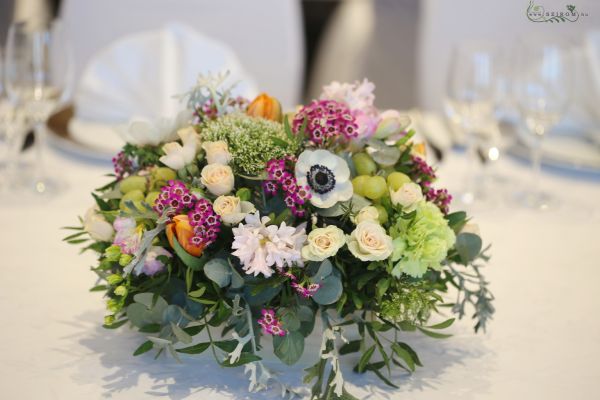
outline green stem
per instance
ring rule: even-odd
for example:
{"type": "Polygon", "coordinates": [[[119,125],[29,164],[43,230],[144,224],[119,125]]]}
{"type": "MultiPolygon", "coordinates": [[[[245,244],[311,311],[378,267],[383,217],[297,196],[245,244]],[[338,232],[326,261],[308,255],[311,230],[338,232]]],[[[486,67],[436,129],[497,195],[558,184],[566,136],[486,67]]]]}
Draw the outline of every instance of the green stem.
{"type": "Polygon", "coordinates": [[[249,332],[251,335],[251,340],[253,353],[255,354],[257,353],[257,349],[255,340],[255,336],[251,311],[247,303],[245,306],[247,318],[247,320],[249,328],[249,332]]]}

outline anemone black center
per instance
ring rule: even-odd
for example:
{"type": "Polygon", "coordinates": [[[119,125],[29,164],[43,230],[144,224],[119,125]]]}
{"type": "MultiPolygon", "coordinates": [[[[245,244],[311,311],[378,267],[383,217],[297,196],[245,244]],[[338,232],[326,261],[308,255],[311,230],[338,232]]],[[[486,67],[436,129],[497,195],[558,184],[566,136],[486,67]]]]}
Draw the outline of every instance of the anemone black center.
{"type": "Polygon", "coordinates": [[[307,173],[307,180],[309,185],[313,191],[320,194],[324,194],[332,190],[335,186],[336,181],[334,175],[332,171],[326,167],[322,165],[317,164],[312,166],[307,173]]]}

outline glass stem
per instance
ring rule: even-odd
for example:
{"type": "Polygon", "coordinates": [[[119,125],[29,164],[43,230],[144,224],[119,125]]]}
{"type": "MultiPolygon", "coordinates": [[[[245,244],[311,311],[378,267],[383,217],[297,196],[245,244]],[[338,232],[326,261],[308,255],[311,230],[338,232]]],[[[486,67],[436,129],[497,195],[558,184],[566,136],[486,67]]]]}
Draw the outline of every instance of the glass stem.
{"type": "Polygon", "coordinates": [[[35,146],[35,154],[34,179],[35,190],[41,193],[45,191],[45,166],[46,132],[45,121],[36,121],[34,130],[35,146]]]}
{"type": "Polygon", "coordinates": [[[537,134],[534,137],[534,141],[531,150],[532,172],[530,186],[529,190],[533,193],[538,194],[539,188],[539,183],[541,176],[541,152],[542,136],[537,134]]]}
{"type": "Polygon", "coordinates": [[[20,153],[23,140],[23,135],[22,128],[15,123],[6,128],[7,146],[6,163],[5,167],[7,188],[11,187],[16,183],[17,179],[16,175],[18,163],[20,158],[20,153]]]}
{"type": "Polygon", "coordinates": [[[465,184],[463,192],[463,202],[468,203],[472,203],[475,198],[475,172],[477,165],[477,157],[475,135],[469,123],[464,125],[467,162],[465,174],[465,184]]]}

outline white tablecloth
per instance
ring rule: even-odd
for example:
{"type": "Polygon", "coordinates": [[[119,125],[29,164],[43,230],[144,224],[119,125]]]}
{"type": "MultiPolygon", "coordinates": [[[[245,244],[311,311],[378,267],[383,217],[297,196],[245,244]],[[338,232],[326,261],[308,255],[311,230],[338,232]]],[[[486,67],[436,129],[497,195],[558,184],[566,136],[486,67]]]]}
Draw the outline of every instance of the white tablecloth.
{"type": "MultiPolygon", "coordinates": [[[[397,372],[394,380],[401,390],[388,390],[374,378],[352,374],[350,362],[345,371],[347,379],[356,383],[349,388],[363,398],[458,399],[589,399],[597,397],[597,383],[600,376],[600,298],[598,288],[600,280],[600,184],[596,181],[544,173],[545,185],[562,198],[562,206],[555,211],[540,214],[505,203],[502,191],[497,191],[498,206],[478,213],[475,217],[486,240],[493,243],[493,259],[486,271],[496,297],[497,313],[486,334],[473,335],[471,321],[464,319],[451,328],[454,337],[439,341],[410,334],[405,340],[417,349],[425,366],[412,375],[397,372]]],[[[59,240],[66,234],[59,227],[74,224],[92,202],[89,191],[105,182],[106,166],[92,166],[53,154],[49,161],[49,171],[65,179],[69,186],[63,194],[40,205],[0,203],[0,316],[0,399],[136,399],[146,398],[191,399],[278,398],[273,394],[246,394],[247,380],[240,369],[221,369],[208,357],[185,357],[182,366],[169,358],[154,361],[150,353],[135,358],[130,355],[143,340],[137,333],[126,328],[106,330],[101,327],[104,310],[101,294],[88,292],[96,277],[88,268],[95,262],[93,254],[78,255],[78,249],[59,240]]],[[[439,171],[450,188],[459,186],[464,160],[452,153],[439,171]]],[[[526,166],[506,159],[497,172],[515,183],[526,177],[526,166]]],[[[283,380],[296,385],[302,383],[298,367],[282,375],[283,380]]]]}

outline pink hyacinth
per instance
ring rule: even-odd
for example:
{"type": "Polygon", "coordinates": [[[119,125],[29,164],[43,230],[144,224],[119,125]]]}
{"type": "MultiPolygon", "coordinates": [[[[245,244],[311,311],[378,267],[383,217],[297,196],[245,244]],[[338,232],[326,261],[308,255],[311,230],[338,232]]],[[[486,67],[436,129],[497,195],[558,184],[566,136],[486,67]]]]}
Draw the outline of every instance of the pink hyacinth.
{"type": "Polygon", "coordinates": [[[277,319],[275,315],[275,311],[271,309],[261,309],[262,317],[257,322],[262,328],[263,334],[269,334],[275,336],[286,336],[286,331],[282,327],[281,322],[277,319]]]}
{"type": "Polygon", "coordinates": [[[355,117],[349,108],[343,103],[333,100],[315,100],[308,105],[302,108],[295,116],[293,122],[293,129],[295,133],[299,132],[306,119],[306,128],[305,132],[313,143],[320,145],[327,143],[328,139],[342,136],[348,139],[354,138],[358,136],[358,126],[355,117]]]}

